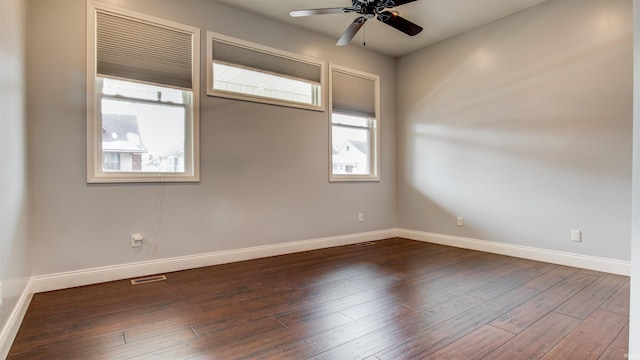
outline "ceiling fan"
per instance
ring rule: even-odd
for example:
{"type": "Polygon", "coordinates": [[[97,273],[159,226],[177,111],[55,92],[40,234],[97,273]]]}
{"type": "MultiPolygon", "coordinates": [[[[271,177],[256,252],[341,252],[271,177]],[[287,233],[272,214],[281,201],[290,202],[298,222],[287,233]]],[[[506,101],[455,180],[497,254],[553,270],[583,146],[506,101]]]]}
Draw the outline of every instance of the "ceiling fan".
{"type": "Polygon", "coordinates": [[[338,41],[336,45],[341,46],[348,45],[366,21],[375,17],[380,21],[410,36],[414,36],[421,32],[423,28],[400,16],[395,12],[387,10],[398,6],[413,2],[418,0],[352,0],[352,7],[311,9],[301,10],[294,10],[290,12],[290,16],[295,17],[300,17],[316,15],[351,13],[361,14],[347,28],[338,41]]]}

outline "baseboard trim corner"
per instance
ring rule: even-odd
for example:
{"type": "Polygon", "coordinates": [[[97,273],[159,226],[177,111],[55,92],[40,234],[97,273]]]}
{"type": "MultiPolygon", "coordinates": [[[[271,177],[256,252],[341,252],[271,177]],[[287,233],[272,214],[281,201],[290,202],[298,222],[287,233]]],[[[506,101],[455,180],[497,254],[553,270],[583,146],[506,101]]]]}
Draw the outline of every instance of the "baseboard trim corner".
{"type": "Polygon", "coordinates": [[[562,265],[582,268],[592,270],[627,276],[630,276],[631,270],[631,263],[627,261],[583,255],[518,245],[508,244],[476,239],[404,229],[397,229],[397,236],[408,239],[444,245],[499,254],[562,265]]]}
{"type": "Polygon", "coordinates": [[[396,229],[383,230],[305,240],[253,247],[184,256],[102,267],[66,272],[36,276],[32,278],[32,291],[35,293],[118,280],[208,266],[254,259],[331,247],[354,244],[362,242],[379,240],[396,237],[396,229]]]}
{"type": "Polygon", "coordinates": [[[0,332],[0,359],[6,359],[26,313],[29,305],[33,296],[32,285],[32,280],[29,280],[22,293],[10,314],[6,323],[0,332]]]}

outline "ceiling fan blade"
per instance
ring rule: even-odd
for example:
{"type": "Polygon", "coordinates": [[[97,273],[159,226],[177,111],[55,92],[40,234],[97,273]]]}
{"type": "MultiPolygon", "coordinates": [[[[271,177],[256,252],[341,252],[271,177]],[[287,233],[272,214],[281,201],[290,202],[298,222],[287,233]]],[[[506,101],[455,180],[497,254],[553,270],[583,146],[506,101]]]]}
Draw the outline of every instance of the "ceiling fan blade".
{"type": "Polygon", "coordinates": [[[410,36],[414,36],[421,32],[423,28],[416,24],[404,18],[389,11],[386,11],[379,13],[377,19],[382,22],[393,27],[398,30],[410,36]]]}
{"type": "Polygon", "coordinates": [[[367,19],[361,15],[353,21],[347,28],[341,37],[336,44],[338,46],[343,46],[348,45],[362,26],[363,26],[367,19]]]}
{"type": "MultiPolygon", "coordinates": [[[[386,1],[390,4],[389,5],[385,7],[390,8],[391,8],[399,6],[416,1],[418,0],[388,0],[386,1]]],[[[383,1],[384,3],[384,0],[383,1]]]]}
{"type": "Polygon", "coordinates": [[[320,9],[314,9],[294,10],[290,11],[290,16],[295,17],[300,17],[316,15],[336,14],[349,13],[355,10],[351,8],[322,8],[320,9]]]}

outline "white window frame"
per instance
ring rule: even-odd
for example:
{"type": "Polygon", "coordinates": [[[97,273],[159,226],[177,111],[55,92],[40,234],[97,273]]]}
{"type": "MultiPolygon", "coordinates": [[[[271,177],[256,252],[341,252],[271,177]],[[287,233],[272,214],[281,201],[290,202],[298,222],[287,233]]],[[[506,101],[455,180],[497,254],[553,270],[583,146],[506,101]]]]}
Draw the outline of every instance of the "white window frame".
{"type": "Polygon", "coordinates": [[[328,72],[329,76],[329,94],[328,98],[329,106],[328,116],[329,138],[329,182],[359,182],[380,181],[380,134],[381,130],[380,111],[380,80],[378,75],[368,73],[342,66],[330,63],[328,72]],[[367,127],[370,131],[370,169],[369,174],[333,174],[333,141],[332,137],[333,131],[333,126],[332,116],[334,112],[340,114],[363,117],[375,122],[367,127]],[[369,116],[355,112],[350,112],[334,110],[333,105],[333,74],[334,70],[358,77],[374,81],[375,111],[375,117],[369,116]]]}
{"type": "Polygon", "coordinates": [[[289,107],[318,111],[325,111],[326,97],[325,84],[326,70],[326,64],[324,61],[301,55],[235,38],[207,30],[207,52],[206,56],[207,66],[207,78],[206,82],[207,90],[207,95],[217,97],[240,100],[289,107]],[[252,95],[238,92],[226,91],[214,89],[214,83],[213,60],[215,55],[213,52],[213,41],[224,43],[237,47],[281,58],[288,60],[319,67],[320,71],[319,83],[317,83],[290,75],[275,73],[256,68],[255,69],[232,63],[225,63],[231,66],[244,67],[248,69],[264,73],[305,82],[316,84],[320,86],[318,93],[320,97],[320,103],[316,105],[252,95]]]}
{"type": "MultiPolygon", "coordinates": [[[[86,79],[87,107],[87,183],[109,183],[200,182],[199,159],[199,114],[200,92],[200,29],[171,21],[107,5],[98,0],[87,0],[87,48],[86,67],[87,75],[86,79]],[[192,34],[192,93],[190,106],[186,106],[187,112],[185,123],[185,171],[181,173],[161,172],[116,172],[103,170],[101,120],[98,87],[96,63],[97,59],[96,48],[96,16],[99,11],[113,14],[187,33],[192,34]]],[[[120,80],[143,83],[134,79],[120,78],[120,80]]],[[[166,85],[152,84],[167,87],[166,85]]]]}

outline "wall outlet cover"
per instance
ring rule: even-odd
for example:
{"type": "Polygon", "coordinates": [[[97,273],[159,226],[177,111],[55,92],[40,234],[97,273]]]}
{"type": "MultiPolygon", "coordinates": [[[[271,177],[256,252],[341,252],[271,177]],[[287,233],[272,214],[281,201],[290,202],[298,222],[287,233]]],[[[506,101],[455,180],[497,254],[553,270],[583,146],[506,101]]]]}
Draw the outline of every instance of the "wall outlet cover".
{"type": "Polygon", "coordinates": [[[582,241],[582,237],[581,230],[579,230],[573,229],[575,230],[571,230],[571,240],[574,242],[580,242],[582,241]]]}

